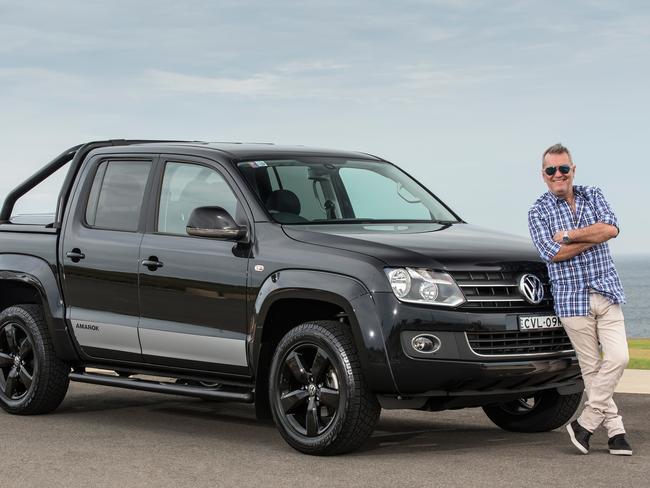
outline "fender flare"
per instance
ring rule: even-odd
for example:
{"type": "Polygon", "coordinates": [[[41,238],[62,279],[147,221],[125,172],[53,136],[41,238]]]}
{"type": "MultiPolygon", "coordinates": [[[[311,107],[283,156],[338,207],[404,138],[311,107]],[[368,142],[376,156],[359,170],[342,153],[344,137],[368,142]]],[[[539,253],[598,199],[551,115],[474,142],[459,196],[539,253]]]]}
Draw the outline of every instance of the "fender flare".
{"type": "Polygon", "coordinates": [[[65,318],[65,308],[60,288],[53,270],[45,260],[33,256],[14,254],[1,254],[0,259],[0,283],[20,283],[34,288],[38,294],[41,302],[44,316],[53,345],[58,357],[66,361],[78,361],[79,357],[70,336],[65,318]]]}
{"type": "Polygon", "coordinates": [[[253,312],[250,322],[249,346],[248,351],[253,371],[257,380],[262,376],[269,376],[260,371],[260,358],[264,325],[271,307],[280,300],[284,298],[317,300],[339,306],[348,317],[364,375],[372,391],[397,391],[396,385],[388,357],[380,319],[377,315],[371,293],[358,279],[344,275],[321,271],[294,269],[276,271],[266,279],[261,286],[255,300],[253,312]]]}

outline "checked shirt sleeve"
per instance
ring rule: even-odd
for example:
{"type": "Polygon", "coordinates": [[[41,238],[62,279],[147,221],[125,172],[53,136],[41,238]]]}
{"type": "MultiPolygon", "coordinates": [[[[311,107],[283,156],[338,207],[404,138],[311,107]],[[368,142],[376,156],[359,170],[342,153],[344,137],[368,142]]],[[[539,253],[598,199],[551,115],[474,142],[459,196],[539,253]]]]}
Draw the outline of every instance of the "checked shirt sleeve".
{"type": "Polygon", "coordinates": [[[615,226],[619,230],[617,218],[605,198],[601,189],[594,187],[593,192],[590,198],[593,203],[599,222],[600,222],[615,226]]]}
{"type": "Polygon", "coordinates": [[[541,217],[535,208],[531,208],[528,214],[528,222],[529,230],[533,243],[537,249],[542,260],[548,263],[551,262],[553,257],[559,252],[561,245],[553,240],[553,237],[547,224],[541,217]]]}

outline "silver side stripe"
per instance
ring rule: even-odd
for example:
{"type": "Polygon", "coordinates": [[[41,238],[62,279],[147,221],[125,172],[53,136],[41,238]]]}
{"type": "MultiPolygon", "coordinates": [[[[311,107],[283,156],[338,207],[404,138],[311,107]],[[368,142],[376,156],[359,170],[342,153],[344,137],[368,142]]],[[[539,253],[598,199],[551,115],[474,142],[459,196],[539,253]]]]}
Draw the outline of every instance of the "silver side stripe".
{"type": "Polygon", "coordinates": [[[156,320],[89,310],[72,308],[69,317],[75,337],[82,347],[88,347],[179,359],[239,366],[248,366],[245,335],[226,331],[209,330],[188,324],[156,320]],[[201,335],[200,332],[209,332],[216,335],[201,335]],[[222,337],[229,333],[232,337],[222,337]]]}
{"type": "Polygon", "coordinates": [[[90,312],[78,309],[73,309],[70,314],[70,320],[75,337],[81,346],[121,351],[140,354],[141,352],[137,326],[138,318],[115,314],[90,312]],[[90,316],[95,317],[91,320],[85,318],[90,316]],[[115,323],[122,320],[123,324],[115,323]]]}
{"type": "Polygon", "coordinates": [[[140,328],[140,335],[143,354],[163,357],[240,366],[247,366],[246,341],[242,339],[235,339],[185,334],[174,332],[140,328]]]}

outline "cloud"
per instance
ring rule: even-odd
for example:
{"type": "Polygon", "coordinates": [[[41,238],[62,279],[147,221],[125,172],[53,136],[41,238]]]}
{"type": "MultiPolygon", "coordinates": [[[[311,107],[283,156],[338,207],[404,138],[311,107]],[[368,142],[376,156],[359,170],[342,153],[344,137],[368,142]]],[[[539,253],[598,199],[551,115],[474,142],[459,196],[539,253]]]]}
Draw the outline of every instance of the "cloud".
{"type": "Polygon", "coordinates": [[[144,77],[155,87],[163,91],[179,92],[201,94],[216,94],[250,96],[282,96],[285,92],[278,76],[266,73],[257,74],[247,78],[236,78],[212,77],[191,75],[161,70],[147,70],[144,77]]]}
{"type": "Polygon", "coordinates": [[[283,64],[274,69],[240,77],[206,76],[154,69],[146,70],[144,74],[145,85],[163,92],[177,92],[191,94],[238,96],[249,98],[274,98],[279,99],[300,98],[347,99],[351,94],[341,89],[341,84],[345,83],[348,72],[341,73],[346,65],[315,61],[311,62],[300,61],[283,64]],[[330,72],[335,72],[335,76],[330,76],[330,72]]]}
{"type": "Polygon", "coordinates": [[[0,68],[0,79],[17,82],[22,82],[26,79],[53,80],[67,80],[75,78],[67,74],[47,69],[34,67],[22,67],[20,68],[0,68]]]}
{"type": "Polygon", "coordinates": [[[281,98],[300,97],[333,96],[334,91],[323,88],[323,83],[313,83],[309,80],[317,79],[327,73],[339,72],[350,66],[344,64],[320,61],[295,61],[282,64],[273,70],[240,77],[204,76],[157,69],[149,69],[144,72],[145,83],[165,92],[179,92],[201,94],[232,95],[247,97],[264,97],[281,98]]]}
{"type": "Polygon", "coordinates": [[[416,102],[424,98],[434,98],[465,88],[470,85],[478,85],[516,76],[511,66],[479,66],[461,69],[449,68],[437,68],[427,65],[397,65],[386,69],[359,67],[317,62],[297,62],[282,65],[275,70],[239,77],[212,77],[160,70],[147,70],[144,74],[144,84],[154,91],[202,95],[237,96],[248,98],[289,99],[312,99],[350,101],[361,103],[376,102],[416,102]]]}
{"type": "Polygon", "coordinates": [[[277,71],[285,73],[307,73],[312,72],[335,71],[344,69],[350,67],[349,64],[315,61],[301,61],[296,61],[294,62],[289,62],[278,67],[277,71]]]}
{"type": "Polygon", "coordinates": [[[408,85],[412,88],[438,88],[454,86],[461,84],[477,84],[511,76],[509,74],[512,68],[508,66],[479,66],[472,68],[443,70],[419,65],[417,66],[407,66],[401,69],[405,73],[403,83],[408,85]]]}
{"type": "Polygon", "coordinates": [[[49,69],[37,67],[11,67],[9,68],[0,68],[0,97],[6,96],[8,91],[12,89],[23,93],[30,93],[34,94],[45,93],[50,95],[67,93],[70,94],[76,93],[85,83],[81,77],[67,73],[49,69]]]}
{"type": "Polygon", "coordinates": [[[12,25],[0,24],[0,52],[13,53],[19,52],[26,53],[46,52],[53,53],[66,53],[70,54],[100,49],[106,45],[107,40],[94,36],[77,34],[73,32],[67,32],[62,29],[49,31],[21,25],[12,25]]]}

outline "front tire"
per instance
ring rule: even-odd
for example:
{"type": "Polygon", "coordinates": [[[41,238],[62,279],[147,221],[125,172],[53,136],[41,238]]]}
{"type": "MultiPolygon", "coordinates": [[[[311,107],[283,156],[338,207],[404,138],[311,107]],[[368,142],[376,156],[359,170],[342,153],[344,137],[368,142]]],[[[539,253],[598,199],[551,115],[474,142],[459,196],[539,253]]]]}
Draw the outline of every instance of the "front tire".
{"type": "Polygon", "coordinates": [[[566,424],[573,417],[580,405],[582,393],[577,393],[569,395],[561,395],[555,390],[547,390],[538,393],[532,397],[519,399],[501,404],[482,407],[486,414],[495,424],[505,430],[517,432],[543,432],[553,430],[566,424]]]}
{"type": "Polygon", "coordinates": [[[330,321],[316,321],[302,324],[289,331],[281,340],[275,351],[271,367],[269,387],[271,408],[274,420],[283,438],[298,451],[313,455],[329,455],[340,454],[357,449],[371,434],[378,420],[381,408],[375,396],[370,392],[362,374],[361,367],[351,333],[343,324],[330,321]]]}
{"type": "Polygon", "coordinates": [[[40,306],[27,304],[9,307],[0,314],[0,406],[9,413],[23,415],[30,415],[47,413],[57,408],[65,396],[69,383],[69,366],[57,358],[46,327],[40,306]]]}

